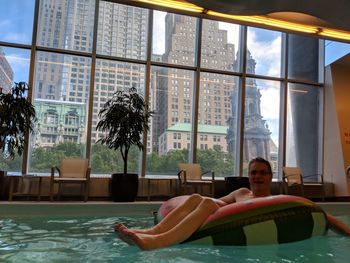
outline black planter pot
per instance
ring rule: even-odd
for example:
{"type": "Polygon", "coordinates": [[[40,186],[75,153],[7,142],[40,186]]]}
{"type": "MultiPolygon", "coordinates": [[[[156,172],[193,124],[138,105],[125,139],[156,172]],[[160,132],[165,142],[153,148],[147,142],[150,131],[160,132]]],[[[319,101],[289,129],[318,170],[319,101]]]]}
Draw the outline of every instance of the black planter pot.
{"type": "Polygon", "coordinates": [[[0,170],[0,200],[8,200],[9,192],[8,178],[6,176],[7,172],[5,171],[0,170]]]}
{"type": "Polygon", "coordinates": [[[112,175],[110,187],[110,191],[112,199],[115,202],[134,202],[136,198],[138,191],[138,174],[128,174],[124,175],[123,173],[116,173],[112,175]]]}
{"type": "Polygon", "coordinates": [[[225,177],[225,182],[226,194],[228,194],[235,190],[236,190],[243,187],[250,189],[250,187],[249,178],[247,177],[229,176],[227,177],[225,177]]]}

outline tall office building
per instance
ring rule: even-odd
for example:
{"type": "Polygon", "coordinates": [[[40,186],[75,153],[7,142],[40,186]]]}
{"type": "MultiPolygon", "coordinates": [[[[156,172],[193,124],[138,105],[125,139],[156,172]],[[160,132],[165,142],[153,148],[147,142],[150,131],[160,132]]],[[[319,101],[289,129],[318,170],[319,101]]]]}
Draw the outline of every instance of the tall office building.
{"type": "Polygon", "coordinates": [[[0,94],[1,92],[5,93],[9,92],[11,87],[12,87],[14,73],[11,66],[7,60],[4,52],[2,48],[0,46],[0,94]]]}

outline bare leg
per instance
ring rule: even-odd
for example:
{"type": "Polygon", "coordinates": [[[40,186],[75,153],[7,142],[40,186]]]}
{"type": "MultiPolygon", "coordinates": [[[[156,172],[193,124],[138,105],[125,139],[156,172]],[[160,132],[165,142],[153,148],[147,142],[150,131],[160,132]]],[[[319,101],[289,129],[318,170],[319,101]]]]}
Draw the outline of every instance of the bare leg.
{"type": "Polygon", "coordinates": [[[210,214],[217,210],[219,207],[212,199],[204,198],[194,210],[189,214],[180,222],[172,228],[165,232],[158,234],[154,234],[136,233],[126,228],[121,229],[121,231],[126,238],[130,241],[132,241],[142,249],[146,250],[164,247],[179,243],[185,240],[189,237],[200,227],[210,214]]]}
{"type": "MultiPolygon", "coordinates": [[[[204,198],[197,194],[193,194],[182,204],[173,210],[159,223],[155,226],[151,228],[147,229],[127,229],[135,233],[154,234],[158,234],[163,233],[171,229],[196,208],[204,198]]],[[[115,224],[115,231],[119,233],[120,232],[126,228],[123,224],[115,224]]]]}

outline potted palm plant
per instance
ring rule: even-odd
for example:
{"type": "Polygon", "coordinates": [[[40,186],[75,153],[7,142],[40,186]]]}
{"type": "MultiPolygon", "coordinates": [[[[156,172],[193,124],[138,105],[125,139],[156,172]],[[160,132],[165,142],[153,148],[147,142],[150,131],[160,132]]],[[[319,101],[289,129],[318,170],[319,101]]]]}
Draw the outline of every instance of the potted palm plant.
{"type": "MultiPolygon", "coordinates": [[[[9,158],[14,159],[16,154],[21,155],[27,142],[25,138],[26,133],[32,131],[36,117],[35,109],[31,102],[26,97],[28,90],[28,85],[24,82],[14,83],[14,84],[9,93],[3,93],[0,86],[0,150],[4,158],[9,158]]],[[[4,179],[5,171],[0,171],[0,180],[2,181],[0,185],[4,186],[4,179]]],[[[3,198],[4,193],[4,189],[0,189],[1,194],[3,198]]]]}
{"type": "Polygon", "coordinates": [[[142,133],[149,130],[149,120],[153,113],[148,110],[148,107],[143,98],[139,93],[138,95],[136,88],[131,88],[127,91],[120,90],[114,93],[114,94],[105,104],[98,114],[100,119],[96,127],[97,130],[103,132],[102,138],[97,141],[105,145],[110,149],[119,150],[123,160],[123,173],[116,173],[112,174],[111,185],[111,193],[113,201],[134,201],[137,195],[138,187],[138,174],[134,174],[128,173],[128,156],[130,149],[133,145],[137,146],[139,150],[143,150],[142,133]]]}

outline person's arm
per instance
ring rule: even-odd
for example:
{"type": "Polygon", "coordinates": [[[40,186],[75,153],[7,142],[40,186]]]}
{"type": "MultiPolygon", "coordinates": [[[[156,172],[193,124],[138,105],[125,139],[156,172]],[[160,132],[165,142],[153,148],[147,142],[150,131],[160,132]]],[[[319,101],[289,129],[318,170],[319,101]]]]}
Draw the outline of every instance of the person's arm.
{"type": "Polygon", "coordinates": [[[237,201],[237,196],[241,196],[246,195],[250,193],[250,190],[247,188],[241,188],[232,192],[227,195],[220,198],[218,199],[222,201],[223,201],[228,204],[233,203],[237,201]]]}
{"type": "Polygon", "coordinates": [[[329,225],[329,228],[333,231],[339,234],[345,235],[346,236],[350,236],[350,228],[345,224],[341,221],[332,215],[331,215],[327,213],[326,214],[329,225]]]}

